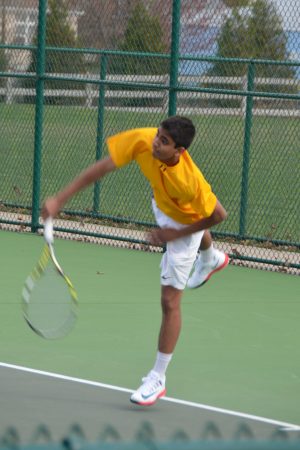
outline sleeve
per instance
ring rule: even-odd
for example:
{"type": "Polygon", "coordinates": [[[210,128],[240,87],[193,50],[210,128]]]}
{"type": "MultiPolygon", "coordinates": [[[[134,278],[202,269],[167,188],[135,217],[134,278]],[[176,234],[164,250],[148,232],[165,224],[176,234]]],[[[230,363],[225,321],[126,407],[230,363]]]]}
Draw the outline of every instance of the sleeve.
{"type": "Polygon", "coordinates": [[[112,136],[107,139],[107,144],[110,156],[117,167],[121,167],[127,164],[136,159],[137,155],[142,152],[147,150],[147,146],[150,146],[147,138],[149,133],[147,129],[132,129],[120,133],[116,135],[112,136]]]}

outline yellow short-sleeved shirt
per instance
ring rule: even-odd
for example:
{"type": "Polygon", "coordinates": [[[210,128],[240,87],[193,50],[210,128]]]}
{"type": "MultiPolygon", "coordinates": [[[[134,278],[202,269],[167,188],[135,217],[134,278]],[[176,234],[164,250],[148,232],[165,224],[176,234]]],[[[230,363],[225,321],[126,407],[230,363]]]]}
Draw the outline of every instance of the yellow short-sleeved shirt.
{"type": "Polygon", "coordinates": [[[157,128],[144,128],[125,131],[108,138],[107,143],[110,155],[116,166],[121,167],[134,160],[137,162],[141,170],[150,183],[157,206],[167,215],[176,221],[183,224],[190,224],[210,216],[213,212],[216,205],[217,199],[210,186],[199,169],[192,160],[188,152],[183,152],[178,163],[174,166],[168,166],[152,156],[152,143],[154,138],[157,133],[157,128]]]}

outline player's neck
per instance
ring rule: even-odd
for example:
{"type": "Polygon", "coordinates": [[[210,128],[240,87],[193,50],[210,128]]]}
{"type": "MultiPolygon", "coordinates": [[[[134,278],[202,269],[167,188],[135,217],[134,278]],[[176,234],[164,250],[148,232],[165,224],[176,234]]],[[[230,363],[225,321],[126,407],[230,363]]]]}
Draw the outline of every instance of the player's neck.
{"type": "Polygon", "coordinates": [[[162,161],[160,162],[162,162],[166,165],[170,167],[177,165],[180,161],[180,154],[178,157],[176,156],[168,160],[162,161]]]}

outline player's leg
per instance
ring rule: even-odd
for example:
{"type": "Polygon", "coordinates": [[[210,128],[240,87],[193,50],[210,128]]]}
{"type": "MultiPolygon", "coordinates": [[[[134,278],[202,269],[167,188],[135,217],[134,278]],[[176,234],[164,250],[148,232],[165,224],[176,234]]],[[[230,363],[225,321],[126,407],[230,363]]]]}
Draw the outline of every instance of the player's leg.
{"type": "Polygon", "coordinates": [[[140,405],[152,405],[161,397],[165,395],[166,391],[165,385],[166,381],[165,374],[170,361],[180,333],[181,325],[181,313],[180,304],[183,290],[186,284],[195,256],[188,260],[188,264],[184,261],[178,260],[178,256],[185,246],[185,242],[173,242],[167,243],[166,251],[163,255],[160,266],[161,268],[161,274],[160,278],[161,284],[161,297],[162,319],[158,342],[158,349],[155,363],[151,371],[142,380],[142,384],[133,394],[129,400],[140,405]]]}
{"type": "Polygon", "coordinates": [[[162,286],[161,292],[162,319],[159,337],[158,350],[155,363],[152,370],[142,380],[142,385],[135,391],[131,397],[131,401],[140,405],[151,405],[167,393],[165,385],[166,379],[165,375],[168,365],[171,360],[181,329],[181,311],[180,304],[183,291],[170,286],[162,286]]]}
{"type": "MultiPolygon", "coordinates": [[[[199,248],[203,234],[203,230],[192,235],[166,243],[166,251],[163,255],[160,266],[161,270],[160,280],[161,284],[161,295],[162,317],[157,356],[153,368],[143,380],[143,384],[135,391],[131,397],[132,402],[144,405],[152,405],[157,399],[165,394],[165,373],[180,333],[181,323],[180,301],[199,248]]],[[[171,227],[179,229],[186,226],[176,222],[164,214],[157,206],[153,199],[152,205],[155,217],[157,222],[160,227],[171,227]]]]}
{"type": "Polygon", "coordinates": [[[200,251],[204,251],[209,249],[213,244],[213,240],[210,232],[208,231],[210,230],[205,230],[205,231],[202,238],[200,245],[200,251]]]}
{"type": "Polygon", "coordinates": [[[176,288],[172,286],[161,286],[161,297],[162,317],[162,321],[160,330],[158,348],[161,353],[166,354],[172,354],[174,350],[180,333],[181,327],[181,300],[183,291],[176,288]]]}
{"type": "Polygon", "coordinates": [[[227,266],[229,262],[229,258],[227,254],[215,248],[214,247],[212,237],[210,232],[206,230],[201,241],[200,247],[200,251],[198,255],[194,265],[194,269],[187,283],[187,287],[192,288],[196,288],[201,286],[205,284],[210,278],[213,274],[221,270],[227,266]]]}

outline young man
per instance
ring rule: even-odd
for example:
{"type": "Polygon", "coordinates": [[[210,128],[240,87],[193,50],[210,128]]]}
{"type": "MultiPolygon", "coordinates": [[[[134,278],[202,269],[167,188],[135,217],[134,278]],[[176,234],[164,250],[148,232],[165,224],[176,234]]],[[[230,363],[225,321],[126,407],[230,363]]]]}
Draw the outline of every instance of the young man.
{"type": "Polygon", "coordinates": [[[159,228],[150,233],[149,240],[154,245],[166,243],[166,250],[161,259],[161,295],[162,321],[159,335],[157,357],[153,368],[142,381],[142,385],[131,395],[131,402],[143,405],[150,405],[165,394],[165,374],[179,336],[181,325],[181,315],[180,304],[183,291],[186,286],[193,288],[203,285],[213,273],[228,265],[228,256],[213,248],[211,236],[208,229],[221,222],[226,218],[226,212],[202,174],[191,158],[187,150],[196,134],[193,123],[187,118],[175,116],[164,120],[158,128],[133,129],[108,138],[107,143],[110,156],[98,161],[82,173],[57,195],[46,200],[42,212],[43,218],[55,217],[64,204],[76,193],[110,172],[125,165],[134,160],[150,183],[153,192],[152,207],[159,228]],[[196,255],[200,246],[200,256],[196,255]],[[194,265],[194,273],[189,277],[194,265]]]}

